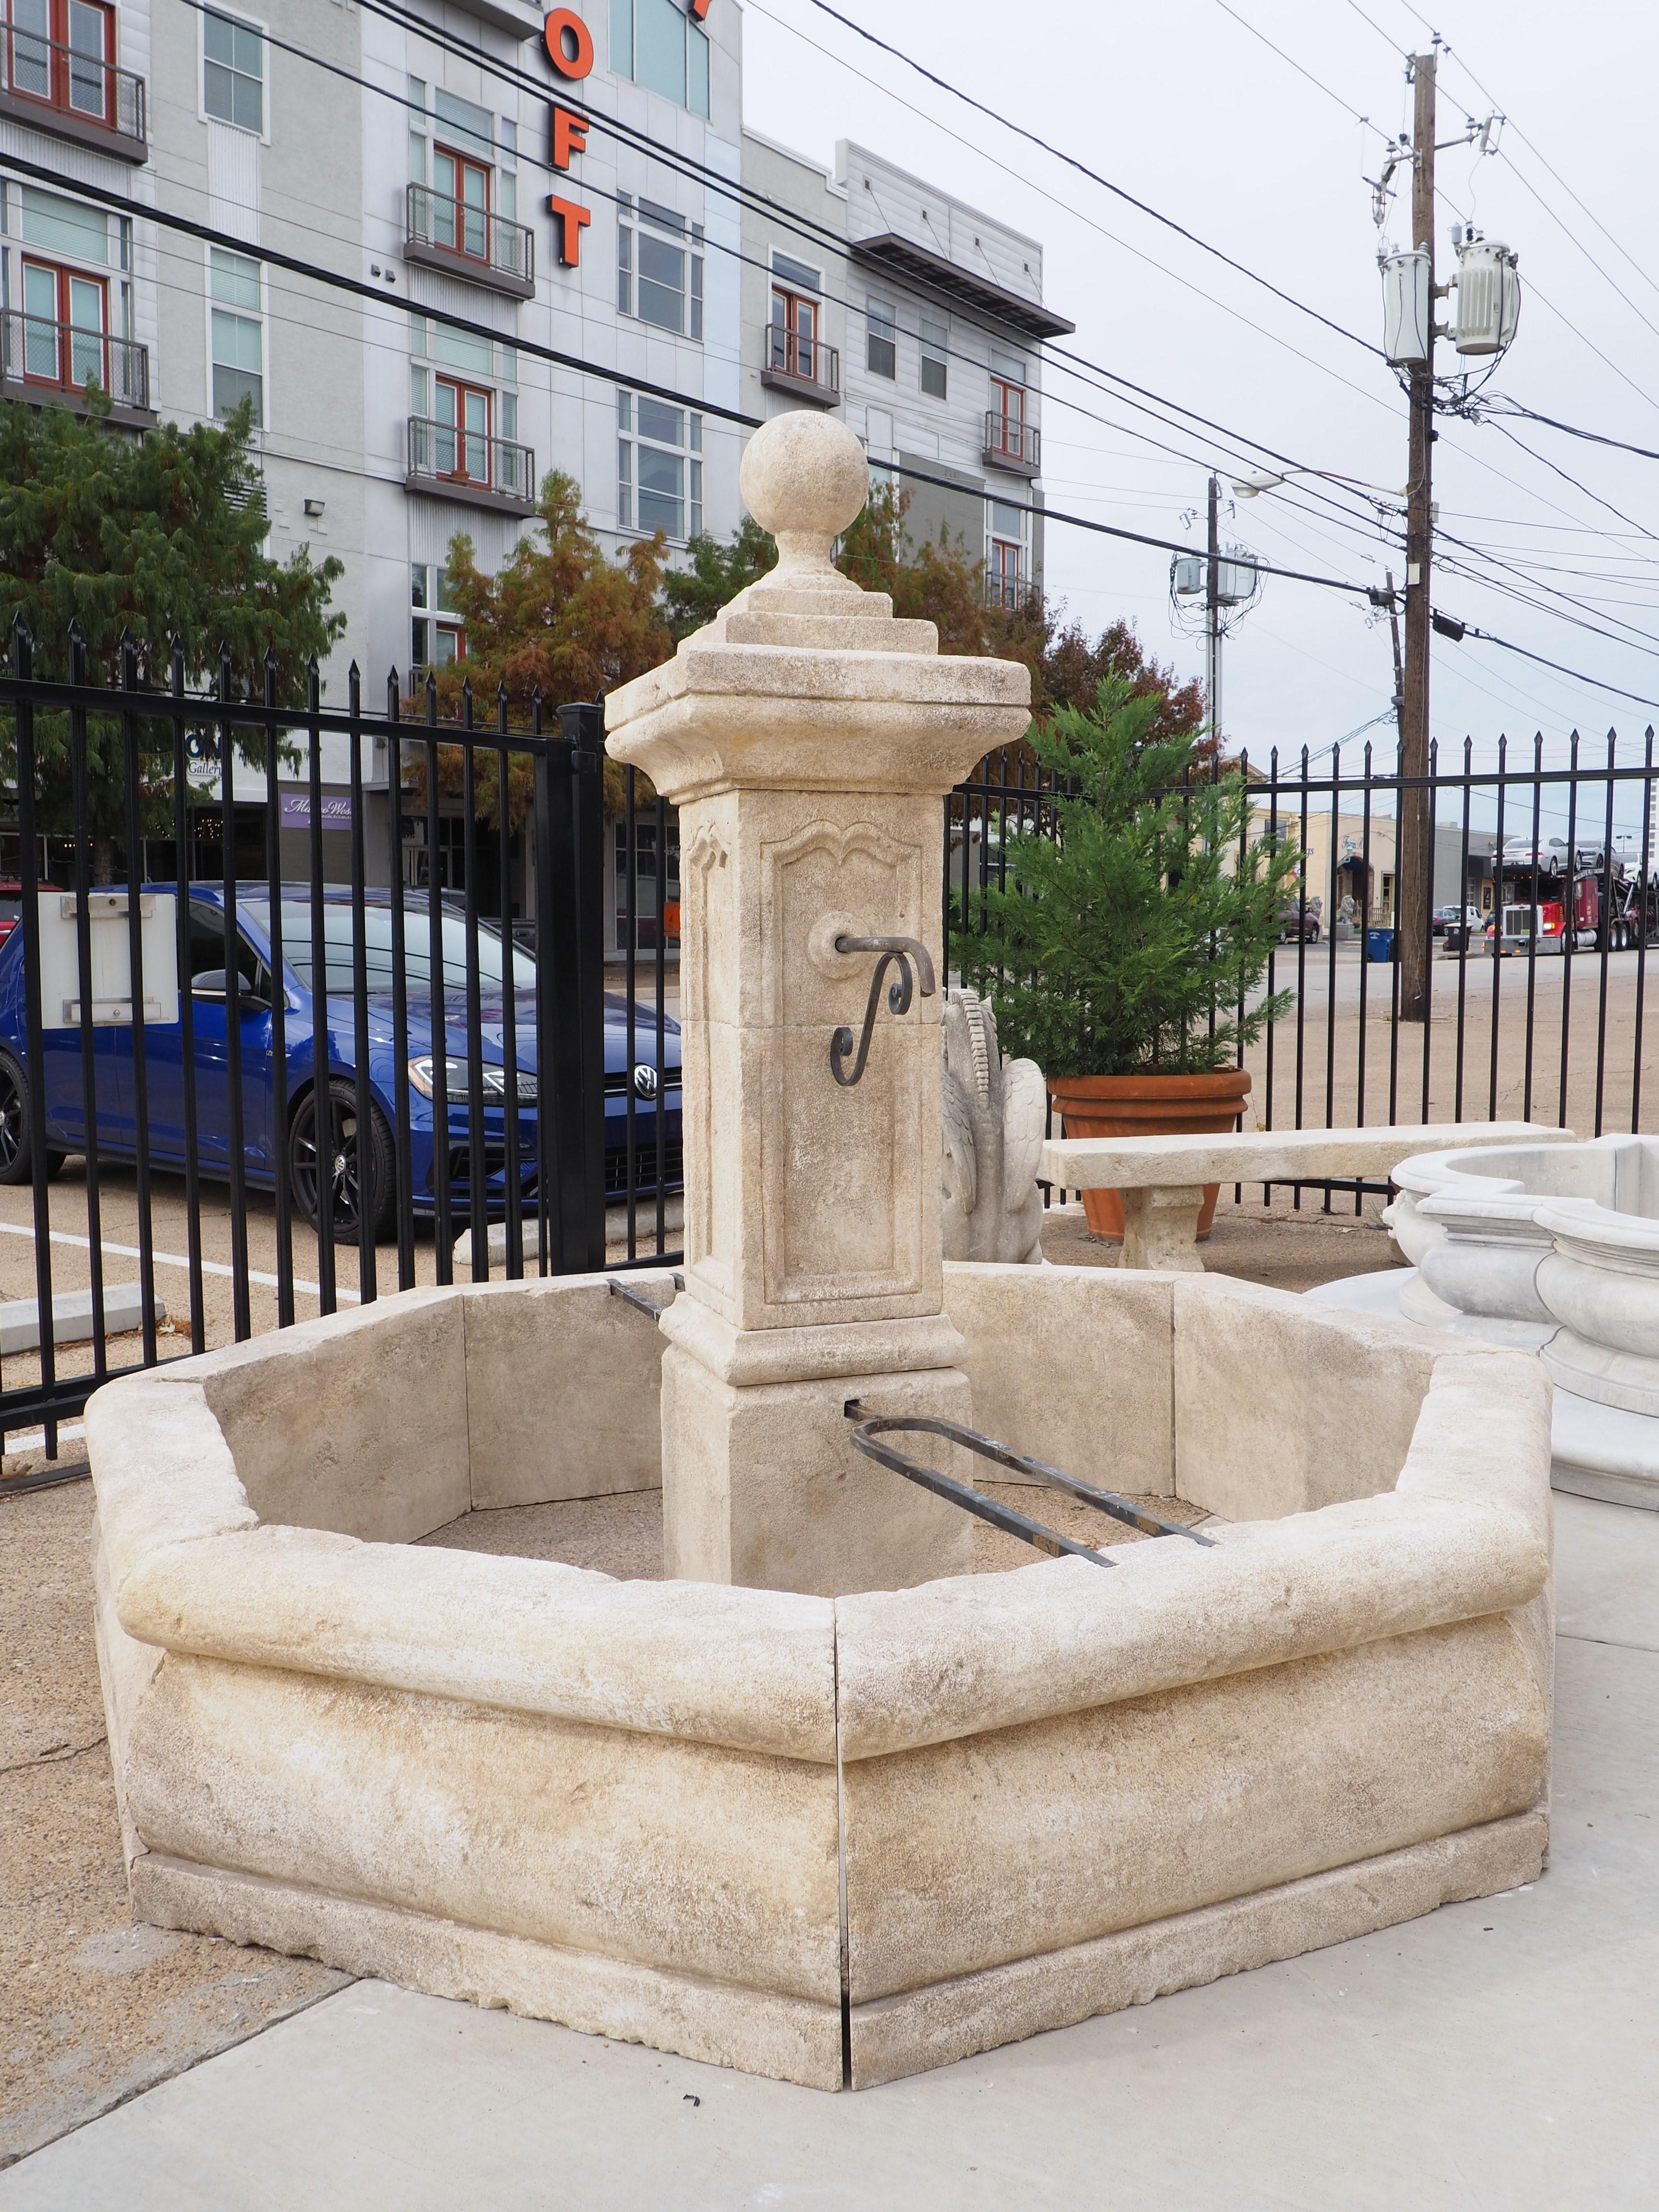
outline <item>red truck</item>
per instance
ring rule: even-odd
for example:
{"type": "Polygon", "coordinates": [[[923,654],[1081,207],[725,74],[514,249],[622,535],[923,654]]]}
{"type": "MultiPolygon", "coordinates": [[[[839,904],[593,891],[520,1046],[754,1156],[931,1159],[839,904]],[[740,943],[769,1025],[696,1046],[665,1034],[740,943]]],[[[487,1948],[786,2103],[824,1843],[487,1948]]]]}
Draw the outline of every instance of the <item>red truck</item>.
{"type": "Polygon", "coordinates": [[[1565,838],[1534,843],[1528,838],[1506,841],[1500,865],[1498,903],[1485,930],[1486,950],[1498,955],[1525,953],[1535,944],[1539,955],[1605,950],[1620,951],[1638,945],[1652,928],[1652,891],[1615,847],[1610,855],[1600,842],[1569,848],[1565,838]]]}

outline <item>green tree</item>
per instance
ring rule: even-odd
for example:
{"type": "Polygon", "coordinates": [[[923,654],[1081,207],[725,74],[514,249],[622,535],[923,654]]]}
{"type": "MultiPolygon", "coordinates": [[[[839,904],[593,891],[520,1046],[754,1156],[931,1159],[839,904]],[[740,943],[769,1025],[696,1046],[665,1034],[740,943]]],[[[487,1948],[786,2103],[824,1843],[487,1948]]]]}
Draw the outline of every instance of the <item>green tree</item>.
{"type": "Polygon", "coordinates": [[[1065,704],[1032,727],[1029,741],[1039,763],[1059,780],[1057,835],[1014,835],[1006,851],[1010,886],[972,895],[967,927],[952,930],[950,957],[968,981],[993,1000],[1004,1051],[1033,1058],[1051,1076],[1197,1072],[1229,1066],[1291,1001],[1285,992],[1249,1004],[1278,937],[1278,915],[1295,882],[1298,858],[1293,848],[1252,837],[1249,789],[1243,777],[1202,758],[1196,732],[1160,731],[1170,705],[1162,691],[1136,691],[1134,674],[1114,670],[1099,680],[1091,710],[1065,704]]]}
{"type": "MultiPolygon", "coordinates": [[[[246,404],[225,426],[164,424],[138,438],[109,427],[106,402],[83,420],[63,408],[0,402],[0,648],[10,651],[14,623],[21,617],[32,634],[35,674],[61,679],[70,672],[70,626],[78,626],[94,684],[118,680],[123,636],[131,639],[141,684],[166,690],[176,639],[191,689],[217,684],[222,648],[229,657],[234,695],[263,698],[266,656],[272,657],[280,703],[303,703],[309,659],[325,656],[346,623],[328,604],[343,565],[332,556],[315,564],[304,546],[282,564],[264,550],[269,526],[262,485],[250,455],[251,412],[246,404]]],[[[106,882],[127,827],[125,742],[118,720],[94,714],[88,719],[88,775],[94,877],[106,882]]],[[[35,716],[37,817],[43,830],[73,832],[68,718],[50,713],[35,716]]],[[[141,835],[171,835],[173,802],[171,725],[137,720],[141,835]]],[[[0,717],[0,774],[16,782],[15,718],[0,717]]],[[[258,732],[237,732],[234,744],[241,758],[263,766],[264,746],[258,732]]]]}
{"type": "Polygon", "coordinates": [[[675,643],[711,621],[738,593],[770,570],[777,560],[775,540],[746,513],[738,529],[724,545],[705,532],[688,541],[689,568],[669,571],[663,579],[662,600],[666,627],[675,643]]]}

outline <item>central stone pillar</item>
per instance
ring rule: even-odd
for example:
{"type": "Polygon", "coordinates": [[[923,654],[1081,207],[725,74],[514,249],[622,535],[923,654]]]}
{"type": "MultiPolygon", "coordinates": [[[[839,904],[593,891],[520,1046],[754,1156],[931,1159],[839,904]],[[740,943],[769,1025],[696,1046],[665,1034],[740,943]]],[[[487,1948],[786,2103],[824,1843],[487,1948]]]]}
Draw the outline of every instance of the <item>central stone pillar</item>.
{"type": "Polygon", "coordinates": [[[672,1577],[830,1595],[908,1584],[969,1569],[972,1525],[960,1510],[854,1453],[843,1407],[854,1397],[872,1413],[970,1419],[962,1341],[943,1313],[940,1235],[943,798],[988,749],[1019,738],[1029,723],[1029,673],[1012,662],[940,656],[933,623],[895,620],[888,597],[863,592],[832,567],[833,543],[863,507],[869,483],[863,448],[839,421],[802,412],[775,418],[751,440],[740,476],[746,506],[779,542],[779,565],[681,646],[672,661],[610,695],[608,750],[645,771],[679,811],[686,1291],[665,1313],[662,1406],[665,1571],[672,1577]],[[896,1016],[883,987],[863,1078],[849,1089],[835,1080],[830,1046],[839,1026],[860,1037],[878,953],[838,950],[838,939],[918,939],[931,955],[939,988],[896,1016]]]}

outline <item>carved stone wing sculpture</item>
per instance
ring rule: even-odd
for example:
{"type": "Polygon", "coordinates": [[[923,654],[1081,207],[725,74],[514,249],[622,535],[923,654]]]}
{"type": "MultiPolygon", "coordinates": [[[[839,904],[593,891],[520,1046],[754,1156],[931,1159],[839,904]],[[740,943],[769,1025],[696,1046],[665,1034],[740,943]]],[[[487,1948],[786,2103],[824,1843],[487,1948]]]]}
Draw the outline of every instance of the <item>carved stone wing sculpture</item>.
{"type": "Polygon", "coordinates": [[[992,1006],[969,989],[951,989],[944,1010],[943,1146],[941,1222],[944,1255],[947,1259],[1036,1264],[1041,1262],[1041,1194],[1036,1179],[1046,1127],[1047,1095],[1042,1072],[1029,1059],[1003,1062],[992,1006]]]}

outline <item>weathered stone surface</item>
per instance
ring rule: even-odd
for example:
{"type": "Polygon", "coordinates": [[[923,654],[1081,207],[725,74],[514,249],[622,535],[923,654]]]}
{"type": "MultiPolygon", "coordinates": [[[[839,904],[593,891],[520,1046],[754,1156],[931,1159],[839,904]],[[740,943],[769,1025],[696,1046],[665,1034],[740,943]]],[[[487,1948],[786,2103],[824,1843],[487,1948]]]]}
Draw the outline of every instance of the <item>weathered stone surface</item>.
{"type": "MultiPolygon", "coordinates": [[[[967,1342],[963,1365],[973,1389],[973,1425],[982,1433],[1103,1489],[1139,1496],[1173,1494],[1172,1301],[1168,1279],[1147,1275],[1117,1275],[1100,1269],[945,1262],[945,1310],[967,1342]]],[[[999,1480],[1019,1479],[999,1469],[999,1480]]]]}
{"type": "Polygon", "coordinates": [[[1536,1879],[1543,1865],[1548,1827],[1542,1814],[1530,1812],[1194,1911],[853,2008],[850,2014],[851,2087],[872,2087],[1042,2033],[1397,1924],[1461,1899],[1502,1893],[1536,1879]]]}
{"type": "Polygon", "coordinates": [[[840,2002],[817,2002],[717,1978],[675,1973],[635,1961],[549,1945],[519,1936],[173,1859],[159,1853],[141,1858],[132,1872],[135,1910],[156,1926],[196,1929],[275,1950],[314,1957],[359,1977],[381,1978],[430,1994],[554,2021],[613,2041],[638,2043],[702,2061],[833,2092],[843,2086],[840,2002]]]}
{"type": "MultiPolygon", "coordinates": [[[[969,1423],[973,1406],[967,1377],[956,1370],[880,1373],[735,1389],[672,1344],[663,1360],[665,1567],[668,1577],[829,1595],[882,1583],[901,1588],[969,1571],[972,1529],[962,1510],[853,1451],[845,1407],[855,1398],[866,1416],[917,1417],[969,1423]]],[[[956,1447],[927,1436],[907,1440],[928,1465],[960,1477],[956,1447]]]]}
{"type": "Polygon", "coordinates": [[[1214,1277],[1182,1275],[1173,1283],[1176,1486],[1179,1494],[1231,1521],[1263,1519],[1372,1495],[1389,1487],[1403,1462],[1436,1356],[1433,1348],[1399,1328],[1346,1316],[1328,1334],[1303,1325],[1302,1316],[1336,1319],[1286,1293],[1214,1277]]]}
{"type": "MultiPolygon", "coordinates": [[[[100,1393],[88,1415],[101,1524],[100,1649],[138,1908],[167,1923],[301,1948],[329,1961],[830,2087],[837,2074],[842,1876],[854,1968],[855,2079],[872,2079],[1403,1916],[1536,1866],[1543,1824],[1501,1815],[1543,1802],[1550,1680],[1548,1380],[1531,1357],[1418,1348],[1419,1367],[1401,1367],[1395,1336],[1236,1285],[1078,1270],[962,1266],[946,1271],[953,1322],[1000,1391],[1010,1440],[1065,1463],[1069,1440],[1040,1426],[1056,1405],[1074,1411],[1093,1349],[1099,1437],[1169,1480],[1170,1401],[1185,1348],[1200,1389],[1206,1337],[1224,1375],[1286,1370],[1311,1395],[1407,1399],[1406,1443],[1369,1462],[1377,1494],[1226,1528],[1209,1550],[1172,1539],[1118,1547],[1108,1571],[1073,1559],[836,1600],[704,1583],[629,1584],[545,1563],[372,1543],[320,1530],[254,1525],[234,1464],[191,1365],[100,1393]]],[[[732,1389],[690,1360],[698,1382],[758,1407],[771,1396],[839,1436],[848,1395],[881,1413],[942,1386],[951,1411],[968,1412],[966,1378],[932,1370],[732,1389]]],[[[591,1325],[593,1284],[456,1297],[453,1313],[534,1304],[527,1327],[556,1342],[559,1298],[591,1325]]],[[[354,1316],[314,1329],[369,1359],[375,1327],[354,1316]]],[[[1260,1489],[1273,1509],[1276,1460],[1261,1440],[1260,1489]]],[[[906,1485],[892,1514],[935,1502],[906,1485]]],[[[362,1494],[339,1469],[343,1518],[362,1494]]],[[[415,1381],[447,1387],[438,1361],[415,1381]]]]}
{"type": "Polygon", "coordinates": [[[833,2003],[840,1992],[836,1780],[831,1768],[253,1667],[173,1656],[164,1665],[131,1731],[128,1785],[133,1821],[149,1849],[189,1860],[677,1972],[726,1978],[738,1960],[747,1985],[833,2003]]]}
{"type": "Polygon", "coordinates": [[[899,1755],[846,1761],[843,1771],[851,2000],[856,2003],[1182,1912],[1530,1808],[1542,1789],[1548,1741],[1547,1711],[1515,1630],[1499,1618],[1393,1638],[899,1755]]]}
{"type": "MultiPolygon", "coordinates": [[[[470,1494],[474,1509],[603,1495],[659,1486],[661,1443],[659,1394],[661,1344],[650,1319],[611,1293],[605,1275],[465,1285],[459,1292],[465,1338],[470,1494]]],[[[637,1294],[662,1306],[675,1298],[672,1270],[632,1270],[626,1279],[637,1294]]]]}
{"type": "Polygon", "coordinates": [[[455,1289],[416,1290],[203,1356],[188,1363],[235,1456],[237,1475],[262,1521],[334,1530],[377,1541],[407,1542],[468,1510],[469,1497],[466,1376],[460,1291],[455,1289]]]}
{"type": "Polygon", "coordinates": [[[428,1548],[375,1547],[313,1532],[273,1528],[156,1555],[130,1575],[121,1591],[120,1619],[128,1633],[170,1650],[580,1721],[834,1762],[833,1615],[823,1600],[758,1590],[635,1583],[551,1563],[428,1548]]]}

